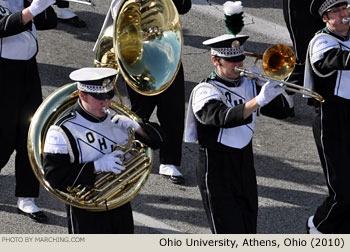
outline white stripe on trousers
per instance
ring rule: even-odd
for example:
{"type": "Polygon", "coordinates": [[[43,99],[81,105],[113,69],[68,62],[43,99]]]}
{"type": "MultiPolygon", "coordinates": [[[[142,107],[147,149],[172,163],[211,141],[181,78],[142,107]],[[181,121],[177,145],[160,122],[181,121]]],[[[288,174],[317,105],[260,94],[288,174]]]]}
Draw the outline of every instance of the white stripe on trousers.
{"type": "Polygon", "coordinates": [[[215,223],[213,215],[211,203],[209,195],[210,195],[210,193],[208,183],[208,152],[207,148],[205,148],[206,158],[206,165],[205,182],[207,190],[207,197],[208,203],[210,214],[211,220],[213,227],[214,230],[213,230],[215,234],[217,234],[216,227],[215,228],[215,223]]]}
{"type": "Polygon", "coordinates": [[[337,203],[336,198],[336,192],[333,188],[330,182],[328,165],[326,156],[324,148],[323,137],[323,113],[322,104],[320,105],[321,119],[320,117],[321,123],[321,137],[320,135],[321,144],[325,166],[327,181],[327,183],[331,189],[334,193],[334,200],[335,202],[329,210],[326,217],[321,221],[320,222],[316,227],[318,229],[321,224],[325,221],[326,221],[330,214],[333,208],[337,203]]]}

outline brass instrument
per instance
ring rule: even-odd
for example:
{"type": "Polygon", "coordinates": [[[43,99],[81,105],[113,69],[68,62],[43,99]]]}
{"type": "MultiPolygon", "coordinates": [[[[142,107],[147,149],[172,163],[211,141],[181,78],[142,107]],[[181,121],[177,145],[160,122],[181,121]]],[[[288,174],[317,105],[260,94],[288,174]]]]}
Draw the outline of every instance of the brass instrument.
{"type": "MultiPolygon", "coordinates": [[[[79,185],[73,188],[69,188],[67,193],[51,187],[44,177],[44,172],[42,164],[42,159],[44,142],[49,126],[58,120],[70,110],[72,105],[75,104],[78,98],[77,83],[70,83],[58,89],[45,99],[36,112],[32,120],[29,131],[28,140],[28,150],[30,162],[37,178],[46,190],[65,203],[77,207],[95,211],[101,211],[115,208],[129,201],[138,192],[150,173],[150,167],[152,167],[153,153],[151,149],[140,142],[133,139],[134,132],[131,131],[128,144],[124,146],[115,146],[115,148],[122,150],[125,155],[132,154],[130,159],[125,158],[123,164],[126,168],[121,174],[101,173],[92,188],[82,187],[79,185]]],[[[135,120],[140,120],[135,114],[125,107],[113,101],[109,109],[135,120]]]]}
{"type": "Polygon", "coordinates": [[[180,22],[180,18],[175,6],[171,0],[124,0],[119,5],[117,10],[116,19],[112,26],[106,28],[101,37],[97,43],[100,50],[96,50],[95,58],[94,62],[95,66],[108,66],[118,68],[124,79],[131,88],[140,94],[150,96],[159,94],[167,89],[171,84],[175,78],[181,64],[183,41],[182,27],[180,22]]]}
{"type": "Polygon", "coordinates": [[[286,90],[302,94],[309,97],[313,98],[323,103],[325,101],[321,95],[312,90],[283,80],[285,78],[289,76],[293,71],[295,67],[295,58],[293,50],[289,46],[282,44],[278,44],[271,46],[265,51],[263,55],[255,53],[245,53],[246,56],[251,56],[257,58],[255,62],[259,59],[262,59],[263,68],[266,75],[253,72],[241,67],[237,67],[234,69],[242,74],[251,78],[256,78],[263,79],[267,81],[272,80],[280,83],[280,87],[286,90]]]}
{"type": "MultiPolygon", "coordinates": [[[[95,66],[117,68],[130,86],[138,92],[145,95],[156,95],[165,90],[174,80],[180,65],[183,43],[181,26],[176,7],[171,0],[155,0],[151,1],[131,0],[122,0],[116,14],[117,18],[112,26],[107,29],[99,42],[97,52],[101,57],[95,59],[95,66]]],[[[98,174],[97,179],[92,187],[84,187],[79,185],[73,188],[67,188],[65,192],[52,188],[45,179],[42,161],[43,155],[44,141],[49,127],[69,112],[78,99],[77,83],[72,83],[63,86],[46,98],[35,113],[32,119],[28,135],[28,152],[31,165],[36,176],[44,188],[57,198],[67,204],[92,211],[103,211],[115,208],[131,200],[139,191],[146,181],[151,171],[153,160],[153,150],[139,141],[134,140],[134,132],[131,128],[129,136],[129,142],[124,146],[118,145],[114,147],[121,150],[125,153],[122,158],[125,170],[119,174],[105,173],[98,174]]],[[[109,108],[104,113],[116,113],[124,115],[136,121],[141,121],[136,115],[122,104],[113,101],[109,108]]],[[[118,95],[118,90],[113,84],[118,95]]]]}
{"type": "Polygon", "coordinates": [[[94,62],[93,62],[95,67],[107,67],[114,68],[118,70],[118,63],[115,58],[115,54],[113,44],[113,25],[110,25],[103,31],[100,39],[99,40],[96,48],[94,62]]]}

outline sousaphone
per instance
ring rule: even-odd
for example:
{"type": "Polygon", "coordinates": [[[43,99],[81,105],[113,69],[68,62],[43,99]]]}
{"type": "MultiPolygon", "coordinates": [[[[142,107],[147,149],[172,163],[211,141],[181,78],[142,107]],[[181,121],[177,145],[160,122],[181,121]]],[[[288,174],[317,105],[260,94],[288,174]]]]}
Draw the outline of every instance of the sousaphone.
{"type": "MultiPolygon", "coordinates": [[[[172,0],[121,0],[117,10],[114,14],[116,18],[112,25],[106,29],[98,42],[95,60],[95,67],[113,67],[119,71],[128,85],[137,92],[144,95],[156,95],[166,90],[174,80],[180,66],[183,43],[182,29],[178,13],[172,0]]],[[[44,141],[49,127],[69,112],[78,99],[77,83],[70,83],[58,89],[45,99],[33,116],[28,135],[28,152],[31,165],[37,178],[45,189],[57,198],[65,203],[76,207],[93,211],[103,211],[115,208],[131,200],[139,191],[146,181],[151,171],[153,160],[153,152],[149,147],[138,141],[134,140],[134,133],[131,128],[129,143],[124,146],[114,146],[122,150],[128,157],[124,162],[126,169],[122,173],[117,175],[109,173],[99,174],[95,184],[91,187],[78,186],[62,191],[53,188],[45,178],[42,164],[44,141]]],[[[140,121],[139,117],[121,103],[113,101],[108,111],[125,115],[134,120],[140,121]]]]}

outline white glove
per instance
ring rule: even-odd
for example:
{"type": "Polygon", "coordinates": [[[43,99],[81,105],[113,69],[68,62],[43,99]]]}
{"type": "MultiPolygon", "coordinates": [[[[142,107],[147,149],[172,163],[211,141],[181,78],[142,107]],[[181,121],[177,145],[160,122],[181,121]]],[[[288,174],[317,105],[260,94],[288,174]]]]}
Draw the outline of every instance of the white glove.
{"type": "Polygon", "coordinates": [[[126,169],[125,168],[122,164],[122,163],[121,159],[116,155],[121,155],[123,152],[119,150],[116,150],[108,154],[103,155],[101,158],[95,161],[94,160],[95,171],[98,172],[112,172],[118,174],[122,171],[126,169]]]}
{"type": "Polygon", "coordinates": [[[130,127],[134,128],[135,131],[137,131],[140,127],[139,123],[131,119],[126,116],[122,115],[116,115],[112,117],[111,121],[117,125],[123,128],[127,128],[126,129],[130,127]]]}
{"type": "Polygon", "coordinates": [[[57,1],[55,0],[33,0],[30,6],[29,5],[29,10],[33,16],[35,16],[42,12],[51,5],[55,3],[57,1]]]}
{"type": "Polygon", "coordinates": [[[277,96],[285,91],[284,90],[284,89],[280,87],[279,86],[280,83],[275,81],[268,81],[261,89],[260,93],[256,96],[256,99],[260,107],[261,107],[267,104],[277,96]]]}

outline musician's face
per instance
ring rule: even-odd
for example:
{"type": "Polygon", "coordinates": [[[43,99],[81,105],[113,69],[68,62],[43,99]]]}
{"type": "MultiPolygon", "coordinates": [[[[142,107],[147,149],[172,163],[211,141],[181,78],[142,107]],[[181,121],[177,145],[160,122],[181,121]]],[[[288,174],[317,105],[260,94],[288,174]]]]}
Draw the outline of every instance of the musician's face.
{"type": "Polygon", "coordinates": [[[345,4],[341,6],[333,9],[327,13],[323,15],[323,20],[327,25],[327,26],[330,30],[340,34],[342,35],[346,35],[348,33],[349,29],[349,23],[345,24],[342,23],[343,18],[349,17],[349,12],[346,4],[345,4]]]}
{"type": "Polygon", "coordinates": [[[86,111],[87,111],[91,114],[97,117],[102,117],[106,114],[102,111],[103,107],[109,107],[110,103],[111,105],[112,100],[99,100],[88,94],[83,92],[79,91],[79,95],[82,105],[86,111]]]}
{"type": "Polygon", "coordinates": [[[235,69],[235,67],[242,67],[243,65],[243,61],[235,62],[233,62],[227,61],[222,58],[217,59],[215,56],[211,56],[213,57],[211,58],[213,63],[216,68],[218,74],[226,78],[233,80],[237,79],[240,75],[240,72],[236,72],[235,69]]]}

